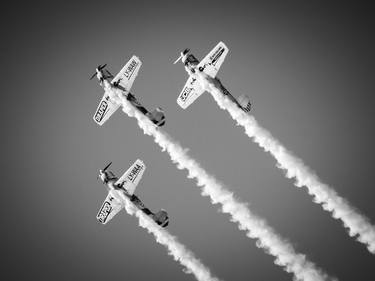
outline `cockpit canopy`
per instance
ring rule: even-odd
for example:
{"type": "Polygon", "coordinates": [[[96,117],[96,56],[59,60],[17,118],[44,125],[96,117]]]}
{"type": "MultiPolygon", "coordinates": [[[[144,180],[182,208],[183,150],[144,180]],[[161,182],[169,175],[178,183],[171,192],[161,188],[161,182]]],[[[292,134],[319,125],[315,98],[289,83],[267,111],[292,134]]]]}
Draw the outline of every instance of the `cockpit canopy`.
{"type": "Polygon", "coordinates": [[[195,55],[189,54],[186,58],[185,63],[184,61],[185,65],[194,65],[194,66],[199,64],[199,61],[193,56],[195,55]]]}

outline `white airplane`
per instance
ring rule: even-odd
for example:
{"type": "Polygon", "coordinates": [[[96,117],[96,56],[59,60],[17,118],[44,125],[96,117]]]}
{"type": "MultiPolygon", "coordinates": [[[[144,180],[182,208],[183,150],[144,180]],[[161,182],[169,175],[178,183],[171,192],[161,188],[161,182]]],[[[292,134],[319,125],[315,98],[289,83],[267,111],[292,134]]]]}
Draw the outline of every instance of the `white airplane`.
{"type": "Polygon", "coordinates": [[[180,59],[184,64],[186,70],[190,76],[187,81],[183,89],[177,99],[177,102],[184,110],[191,104],[204,92],[204,89],[193,75],[200,72],[206,74],[206,79],[210,79],[210,82],[214,83],[217,88],[243,111],[248,112],[251,110],[251,105],[249,97],[246,95],[241,95],[237,100],[233,97],[216,76],[228,52],[228,48],[223,42],[219,42],[213,50],[200,62],[196,58],[195,56],[189,53],[190,49],[185,49],[174,63],[175,65],[180,59]]]}
{"type": "Polygon", "coordinates": [[[162,209],[158,212],[154,213],[147,208],[138,197],[133,194],[146,168],[145,164],[141,160],[137,159],[134,163],[122,176],[119,180],[111,171],[107,171],[112,162],[107,165],[104,169],[99,171],[99,177],[107,187],[109,191],[107,196],[102,205],[97,215],[97,219],[100,223],[105,224],[109,222],[124,206],[124,195],[139,209],[154,220],[157,224],[163,227],[167,226],[169,222],[169,218],[167,212],[162,209]]]}
{"type": "MultiPolygon", "coordinates": [[[[165,116],[163,110],[157,107],[154,111],[150,112],[138,102],[134,95],[129,92],[140,68],[142,63],[137,56],[133,56],[114,78],[113,75],[105,68],[106,64],[97,66],[95,73],[91,76],[90,80],[96,76],[100,84],[104,89],[104,84],[107,83],[113,87],[120,89],[126,97],[129,102],[137,109],[152,121],[156,126],[163,126],[165,123],[165,116]]],[[[99,125],[103,125],[115,111],[119,108],[119,104],[112,101],[110,96],[106,91],[101,100],[93,117],[94,121],[99,125]]]]}

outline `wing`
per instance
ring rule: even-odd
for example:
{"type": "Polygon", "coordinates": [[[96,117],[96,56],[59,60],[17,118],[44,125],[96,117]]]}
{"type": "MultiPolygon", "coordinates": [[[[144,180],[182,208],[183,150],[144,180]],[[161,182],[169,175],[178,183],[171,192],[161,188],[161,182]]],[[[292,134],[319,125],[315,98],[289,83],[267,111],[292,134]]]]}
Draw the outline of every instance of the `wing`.
{"type": "Polygon", "coordinates": [[[196,78],[190,76],[187,81],[183,89],[177,99],[177,101],[178,105],[185,109],[197,99],[204,91],[204,90],[199,84],[196,78]]]}
{"type": "Polygon", "coordinates": [[[215,48],[199,63],[198,67],[200,70],[202,66],[203,70],[207,74],[213,78],[215,78],[215,77],[221,66],[229,50],[226,45],[222,42],[219,42],[215,48]]]}
{"type": "Polygon", "coordinates": [[[123,205],[119,202],[112,196],[111,192],[109,192],[100,209],[98,213],[96,218],[100,223],[105,224],[111,220],[123,207],[123,205]]]}
{"type": "Polygon", "coordinates": [[[119,185],[126,189],[127,192],[131,195],[133,194],[146,168],[145,164],[140,160],[139,159],[134,162],[134,163],[121,177],[115,184],[115,185],[119,185]]]}
{"type": "Polygon", "coordinates": [[[103,125],[106,120],[108,120],[111,115],[118,109],[120,105],[113,102],[111,100],[108,94],[104,93],[103,97],[100,102],[95,113],[93,117],[94,121],[99,125],[103,125]]]}
{"type": "Polygon", "coordinates": [[[112,84],[116,82],[117,83],[128,91],[130,91],[130,90],[135,79],[142,64],[142,63],[138,57],[134,56],[128,61],[128,62],[120,71],[111,82],[112,84]]]}

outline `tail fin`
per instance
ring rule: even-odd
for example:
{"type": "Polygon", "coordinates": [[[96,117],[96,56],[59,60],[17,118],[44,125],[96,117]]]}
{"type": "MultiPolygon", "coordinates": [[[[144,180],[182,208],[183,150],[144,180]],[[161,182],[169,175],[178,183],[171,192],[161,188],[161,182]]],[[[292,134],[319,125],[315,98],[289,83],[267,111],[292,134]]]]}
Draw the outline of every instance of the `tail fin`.
{"type": "Polygon", "coordinates": [[[165,123],[165,118],[164,111],[160,108],[158,107],[150,113],[150,118],[152,122],[156,125],[160,127],[164,125],[165,123]]]}
{"type": "Polygon", "coordinates": [[[161,210],[155,214],[153,216],[154,221],[159,225],[163,227],[166,227],[169,223],[169,219],[168,215],[166,211],[162,209],[163,210],[161,210]]]}
{"type": "Polygon", "coordinates": [[[251,104],[250,99],[247,95],[244,94],[240,96],[237,100],[240,105],[245,112],[250,112],[251,108],[251,104]]]}

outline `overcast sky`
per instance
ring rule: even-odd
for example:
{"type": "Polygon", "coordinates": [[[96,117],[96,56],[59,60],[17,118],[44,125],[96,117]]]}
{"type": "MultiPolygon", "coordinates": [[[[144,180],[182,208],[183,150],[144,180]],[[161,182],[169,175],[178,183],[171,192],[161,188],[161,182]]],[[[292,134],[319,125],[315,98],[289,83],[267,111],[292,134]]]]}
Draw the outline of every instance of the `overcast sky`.
{"type": "Polygon", "coordinates": [[[94,218],[107,193],[96,177],[99,169],[112,160],[112,171],[119,176],[139,157],[145,162],[147,169],[136,192],[150,210],[166,209],[170,217],[169,230],[222,280],[291,280],[293,276],[274,264],[274,259],[256,246],[252,240],[203,196],[194,181],[186,178],[187,172],[178,170],[165,153],[137,127],[136,121],[118,110],[101,128],[91,120],[103,92],[96,80],[88,81],[97,65],[106,63],[114,75],[135,53],[144,63],[131,90],[147,109],[162,107],[166,115],[165,131],[189,150],[190,154],[254,212],[263,218],[301,253],[328,273],[342,280],[374,281],[374,258],[363,245],[348,236],[340,221],[335,220],[317,204],[313,203],[305,188],[296,188],[275,165],[275,159],[252,142],[224,111],[220,110],[211,96],[207,92],[185,111],[178,107],[176,99],[188,77],[182,65],[172,65],[182,49],[188,47],[200,60],[220,41],[225,42],[230,51],[218,75],[225,87],[236,97],[244,93],[251,99],[256,120],[316,172],[320,179],[331,186],[374,223],[375,213],[373,176],[375,99],[374,82],[375,44],[373,31],[374,21],[372,10],[365,6],[346,6],[339,2],[309,4],[298,1],[257,3],[250,1],[167,1],[111,1],[76,1],[16,3],[4,11],[2,26],[5,30],[2,44],[3,102],[4,109],[2,127],[3,212],[2,243],[5,248],[2,267],[9,280],[37,279],[42,280],[193,280],[144,229],[139,227],[136,219],[122,212],[104,227],[94,218]]]}

